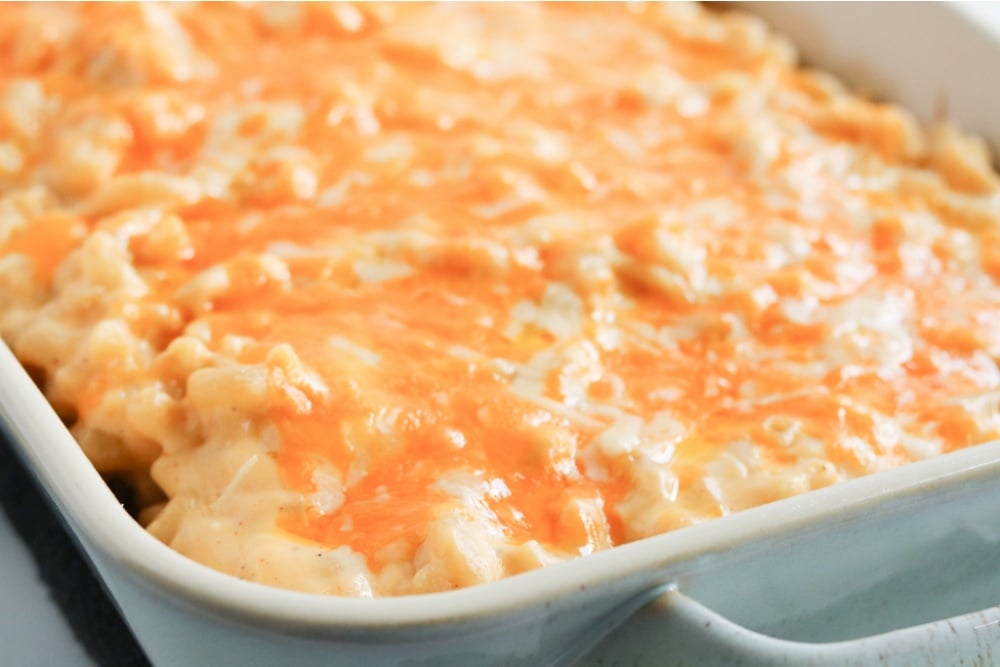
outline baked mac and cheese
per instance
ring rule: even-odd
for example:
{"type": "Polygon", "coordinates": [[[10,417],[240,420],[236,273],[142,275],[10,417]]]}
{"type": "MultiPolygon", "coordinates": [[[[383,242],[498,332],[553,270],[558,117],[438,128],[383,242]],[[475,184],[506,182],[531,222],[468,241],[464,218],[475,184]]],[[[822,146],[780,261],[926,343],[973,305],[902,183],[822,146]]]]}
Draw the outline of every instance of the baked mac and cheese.
{"type": "Polygon", "coordinates": [[[184,555],[236,576],[298,590],[362,597],[448,590],[511,575],[997,437],[1000,427],[1000,188],[983,146],[947,125],[924,131],[905,110],[859,98],[825,75],[798,68],[794,48],[752,18],[684,4],[293,5],[295,4],[0,5],[0,330],[100,471],[131,476],[146,506],[140,517],[151,533],[184,555]]]}

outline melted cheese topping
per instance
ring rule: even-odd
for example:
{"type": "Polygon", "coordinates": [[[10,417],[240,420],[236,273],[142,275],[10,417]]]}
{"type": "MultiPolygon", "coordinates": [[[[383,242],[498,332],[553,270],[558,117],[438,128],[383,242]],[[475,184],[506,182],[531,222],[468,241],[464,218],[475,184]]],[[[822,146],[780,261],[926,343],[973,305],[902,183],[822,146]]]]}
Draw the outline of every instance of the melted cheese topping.
{"type": "Polygon", "coordinates": [[[925,134],[904,110],[855,98],[826,76],[798,69],[792,48],[752,19],[684,5],[128,5],[0,6],[0,327],[100,470],[131,473],[145,493],[150,531],[181,552],[237,576],[308,591],[364,596],[441,590],[490,580],[997,437],[1000,336],[1000,189],[981,145],[946,126],[925,134]]]}

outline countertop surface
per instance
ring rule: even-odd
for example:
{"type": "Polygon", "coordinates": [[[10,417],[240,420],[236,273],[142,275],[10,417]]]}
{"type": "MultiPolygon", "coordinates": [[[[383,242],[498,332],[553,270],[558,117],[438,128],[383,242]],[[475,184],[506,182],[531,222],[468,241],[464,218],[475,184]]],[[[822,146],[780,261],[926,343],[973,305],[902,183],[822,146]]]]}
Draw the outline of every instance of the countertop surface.
{"type": "Polygon", "coordinates": [[[32,477],[17,458],[12,447],[0,428],[0,665],[15,667],[105,667],[149,667],[120,616],[82,556],[52,511],[32,477]]]}
{"type": "Polygon", "coordinates": [[[6,514],[0,512],[0,580],[2,587],[0,598],[0,646],[3,654],[0,660],[5,664],[26,667],[89,667],[95,664],[76,640],[39,575],[31,554],[16,533],[6,514]]]}

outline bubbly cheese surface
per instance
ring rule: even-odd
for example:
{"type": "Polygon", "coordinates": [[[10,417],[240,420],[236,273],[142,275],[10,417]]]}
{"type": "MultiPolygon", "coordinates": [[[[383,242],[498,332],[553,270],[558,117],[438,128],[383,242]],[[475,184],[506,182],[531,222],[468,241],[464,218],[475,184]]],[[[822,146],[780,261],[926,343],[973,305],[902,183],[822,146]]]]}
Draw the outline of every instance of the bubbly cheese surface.
{"type": "Polygon", "coordinates": [[[980,143],[945,124],[926,131],[904,110],[858,98],[829,77],[797,67],[794,49],[750,17],[677,4],[297,5],[0,5],[0,333],[40,383],[98,470],[130,475],[140,491],[148,530],[178,551],[235,576],[294,589],[359,597],[439,591],[485,582],[998,437],[1000,433],[1000,184],[980,143]]]}

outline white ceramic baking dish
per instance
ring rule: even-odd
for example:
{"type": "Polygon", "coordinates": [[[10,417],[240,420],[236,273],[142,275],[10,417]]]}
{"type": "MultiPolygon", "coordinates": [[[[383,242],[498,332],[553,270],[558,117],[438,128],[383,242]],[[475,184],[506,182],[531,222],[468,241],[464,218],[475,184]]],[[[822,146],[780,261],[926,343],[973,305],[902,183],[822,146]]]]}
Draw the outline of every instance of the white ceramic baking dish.
{"type": "MultiPolygon", "coordinates": [[[[156,665],[425,665],[554,664],[649,665],[739,663],[745,665],[800,664],[995,664],[991,650],[1000,658],[1000,608],[988,608],[1000,599],[1000,443],[990,443],[783,501],[560,565],[472,589],[395,599],[354,600],[293,593],[242,581],[193,563],[152,538],[127,515],[6,347],[0,345],[0,422],[93,563],[147,654],[156,665]]],[[[928,116],[944,98],[951,116],[1000,145],[1000,86],[988,84],[1000,71],[1000,40],[983,19],[995,9],[944,5],[780,4],[751,7],[794,38],[810,61],[928,116]]]]}

